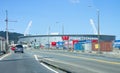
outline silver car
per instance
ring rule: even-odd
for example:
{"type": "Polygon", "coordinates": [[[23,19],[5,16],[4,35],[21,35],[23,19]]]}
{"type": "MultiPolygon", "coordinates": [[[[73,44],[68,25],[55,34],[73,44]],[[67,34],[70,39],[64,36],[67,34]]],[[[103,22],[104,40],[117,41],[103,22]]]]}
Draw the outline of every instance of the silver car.
{"type": "Polygon", "coordinates": [[[14,53],[18,52],[24,53],[24,50],[22,45],[16,45],[15,48],[14,52],[16,52],[14,53]]]}

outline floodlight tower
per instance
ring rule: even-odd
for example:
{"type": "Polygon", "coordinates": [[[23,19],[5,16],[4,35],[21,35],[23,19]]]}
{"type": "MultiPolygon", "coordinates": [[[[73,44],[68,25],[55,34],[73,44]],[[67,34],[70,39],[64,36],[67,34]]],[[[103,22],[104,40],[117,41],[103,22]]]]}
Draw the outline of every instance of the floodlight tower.
{"type": "Polygon", "coordinates": [[[32,24],[32,21],[30,21],[24,33],[24,36],[27,36],[29,34],[29,30],[32,24]]]}

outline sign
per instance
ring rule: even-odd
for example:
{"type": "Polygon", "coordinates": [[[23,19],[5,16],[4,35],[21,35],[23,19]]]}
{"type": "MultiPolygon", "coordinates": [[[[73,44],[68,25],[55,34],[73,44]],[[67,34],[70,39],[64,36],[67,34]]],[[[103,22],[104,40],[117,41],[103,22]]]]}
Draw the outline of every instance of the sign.
{"type": "Polygon", "coordinates": [[[99,45],[97,44],[95,44],[95,49],[98,49],[99,47],[99,45]]]}
{"type": "Polygon", "coordinates": [[[69,40],[69,36],[62,36],[62,40],[69,40]]]}
{"type": "Polygon", "coordinates": [[[65,42],[57,42],[57,45],[62,46],[64,43],[65,42]]]}
{"type": "Polygon", "coordinates": [[[73,45],[79,42],[79,40],[73,40],[72,43],[73,41],[73,45]]]}
{"type": "Polygon", "coordinates": [[[92,40],[92,43],[98,43],[98,40],[92,40]]]}
{"type": "Polygon", "coordinates": [[[53,46],[56,46],[56,42],[51,42],[52,47],[53,46]]]}

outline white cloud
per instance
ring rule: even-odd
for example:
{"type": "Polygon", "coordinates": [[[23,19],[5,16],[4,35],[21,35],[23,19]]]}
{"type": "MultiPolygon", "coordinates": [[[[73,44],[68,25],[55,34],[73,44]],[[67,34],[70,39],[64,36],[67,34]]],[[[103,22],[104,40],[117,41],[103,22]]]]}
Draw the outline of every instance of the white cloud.
{"type": "Polygon", "coordinates": [[[79,0],[70,0],[71,3],[79,3],[81,1],[79,0]]]}

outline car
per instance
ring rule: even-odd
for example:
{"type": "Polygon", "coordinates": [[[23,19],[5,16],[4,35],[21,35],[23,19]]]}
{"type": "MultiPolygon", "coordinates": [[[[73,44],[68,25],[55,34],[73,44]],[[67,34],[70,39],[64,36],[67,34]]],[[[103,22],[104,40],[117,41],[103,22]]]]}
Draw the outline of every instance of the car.
{"type": "Polygon", "coordinates": [[[6,51],[0,51],[0,56],[7,53],[6,52],[6,51]]]}
{"type": "Polygon", "coordinates": [[[24,49],[22,45],[16,45],[15,48],[14,53],[19,52],[24,53],[24,49]]]}

